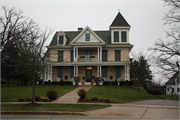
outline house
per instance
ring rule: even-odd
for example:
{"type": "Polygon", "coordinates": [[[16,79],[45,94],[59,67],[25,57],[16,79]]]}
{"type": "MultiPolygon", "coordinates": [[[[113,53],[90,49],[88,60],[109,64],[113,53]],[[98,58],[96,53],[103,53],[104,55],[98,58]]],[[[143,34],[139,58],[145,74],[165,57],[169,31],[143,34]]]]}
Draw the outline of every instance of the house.
{"type": "Polygon", "coordinates": [[[68,81],[75,76],[81,77],[81,83],[82,81],[87,84],[93,81],[93,78],[98,77],[107,78],[108,81],[114,81],[118,79],[118,78],[122,78],[123,81],[127,80],[128,82],[130,79],[130,64],[129,53],[133,46],[129,42],[129,32],[131,27],[121,14],[120,12],[119,12],[112,23],[109,27],[109,30],[105,30],[95,31],[88,26],[84,28],[80,28],[76,31],[59,31],[55,33],[51,43],[47,46],[49,55],[49,62],[47,62],[48,66],[45,77],[45,81],[52,80],[50,81],[55,81],[59,78],[64,81],[68,81]]]}
{"type": "Polygon", "coordinates": [[[165,83],[166,85],[166,93],[167,95],[171,95],[173,93],[175,95],[180,95],[179,88],[180,90],[179,79],[179,72],[177,72],[165,83]]]}

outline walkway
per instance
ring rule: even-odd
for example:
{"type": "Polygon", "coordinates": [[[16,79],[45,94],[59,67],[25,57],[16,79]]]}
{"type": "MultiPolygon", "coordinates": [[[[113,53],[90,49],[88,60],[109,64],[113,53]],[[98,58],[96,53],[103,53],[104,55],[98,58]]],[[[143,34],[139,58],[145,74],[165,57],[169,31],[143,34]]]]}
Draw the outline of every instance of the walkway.
{"type": "Polygon", "coordinates": [[[81,86],[68,93],[59,98],[52,102],[53,103],[77,103],[78,99],[79,99],[79,95],[77,93],[80,89],[84,89],[86,92],[92,87],[90,86],[81,86]]]}

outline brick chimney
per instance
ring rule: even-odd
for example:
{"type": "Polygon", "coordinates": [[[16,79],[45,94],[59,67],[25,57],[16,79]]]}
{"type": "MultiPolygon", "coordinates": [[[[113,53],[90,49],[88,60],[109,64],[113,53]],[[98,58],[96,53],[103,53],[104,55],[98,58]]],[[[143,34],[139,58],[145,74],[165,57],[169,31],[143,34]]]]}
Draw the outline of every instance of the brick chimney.
{"type": "Polygon", "coordinates": [[[84,29],[82,28],[78,28],[78,31],[82,31],[84,29]]]}

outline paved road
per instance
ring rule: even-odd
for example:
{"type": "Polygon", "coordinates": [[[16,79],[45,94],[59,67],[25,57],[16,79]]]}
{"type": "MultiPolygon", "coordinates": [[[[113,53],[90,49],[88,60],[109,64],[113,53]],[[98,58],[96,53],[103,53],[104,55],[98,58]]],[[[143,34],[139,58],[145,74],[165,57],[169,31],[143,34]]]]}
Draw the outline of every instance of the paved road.
{"type": "Polygon", "coordinates": [[[143,105],[159,105],[172,106],[179,106],[179,101],[173,100],[142,100],[144,101],[130,102],[125,104],[130,104],[143,105]]]}

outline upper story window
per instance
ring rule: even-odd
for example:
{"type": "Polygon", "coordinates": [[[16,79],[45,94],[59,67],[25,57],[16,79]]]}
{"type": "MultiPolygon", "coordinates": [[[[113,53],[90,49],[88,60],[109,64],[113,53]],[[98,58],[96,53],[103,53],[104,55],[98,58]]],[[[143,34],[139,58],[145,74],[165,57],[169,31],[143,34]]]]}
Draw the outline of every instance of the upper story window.
{"type": "Polygon", "coordinates": [[[63,44],[64,38],[64,36],[59,36],[59,44],[63,44]]]}
{"type": "Polygon", "coordinates": [[[102,61],[107,61],[107,50],[102,50],[102,61]]]}
{"type": "Polygon", "coordinates": [[[116,31],[114,33],[114,42],[119,42],[119,33],[120,32],[116,31]]]}
{"type": "Polygon", "coordinates": [[[119,50],[115,50],[115,61],[120,61],[121,59],[121,51],[119,50]]]}
{"type": "Polygon", "coordinates": [[[58,62],[63,62],[63,51],[58,51],[58,62]]]}
{"type": "Polygon", "coordinates": [[[85,41],[90,41],[90,34],[85,34],[85,41]]]}
{"type": "Polygon", "coordinates": [[[127,42],[127,36],[126,31],[122,31],[121,34],[121,42],[127,42]]]}

